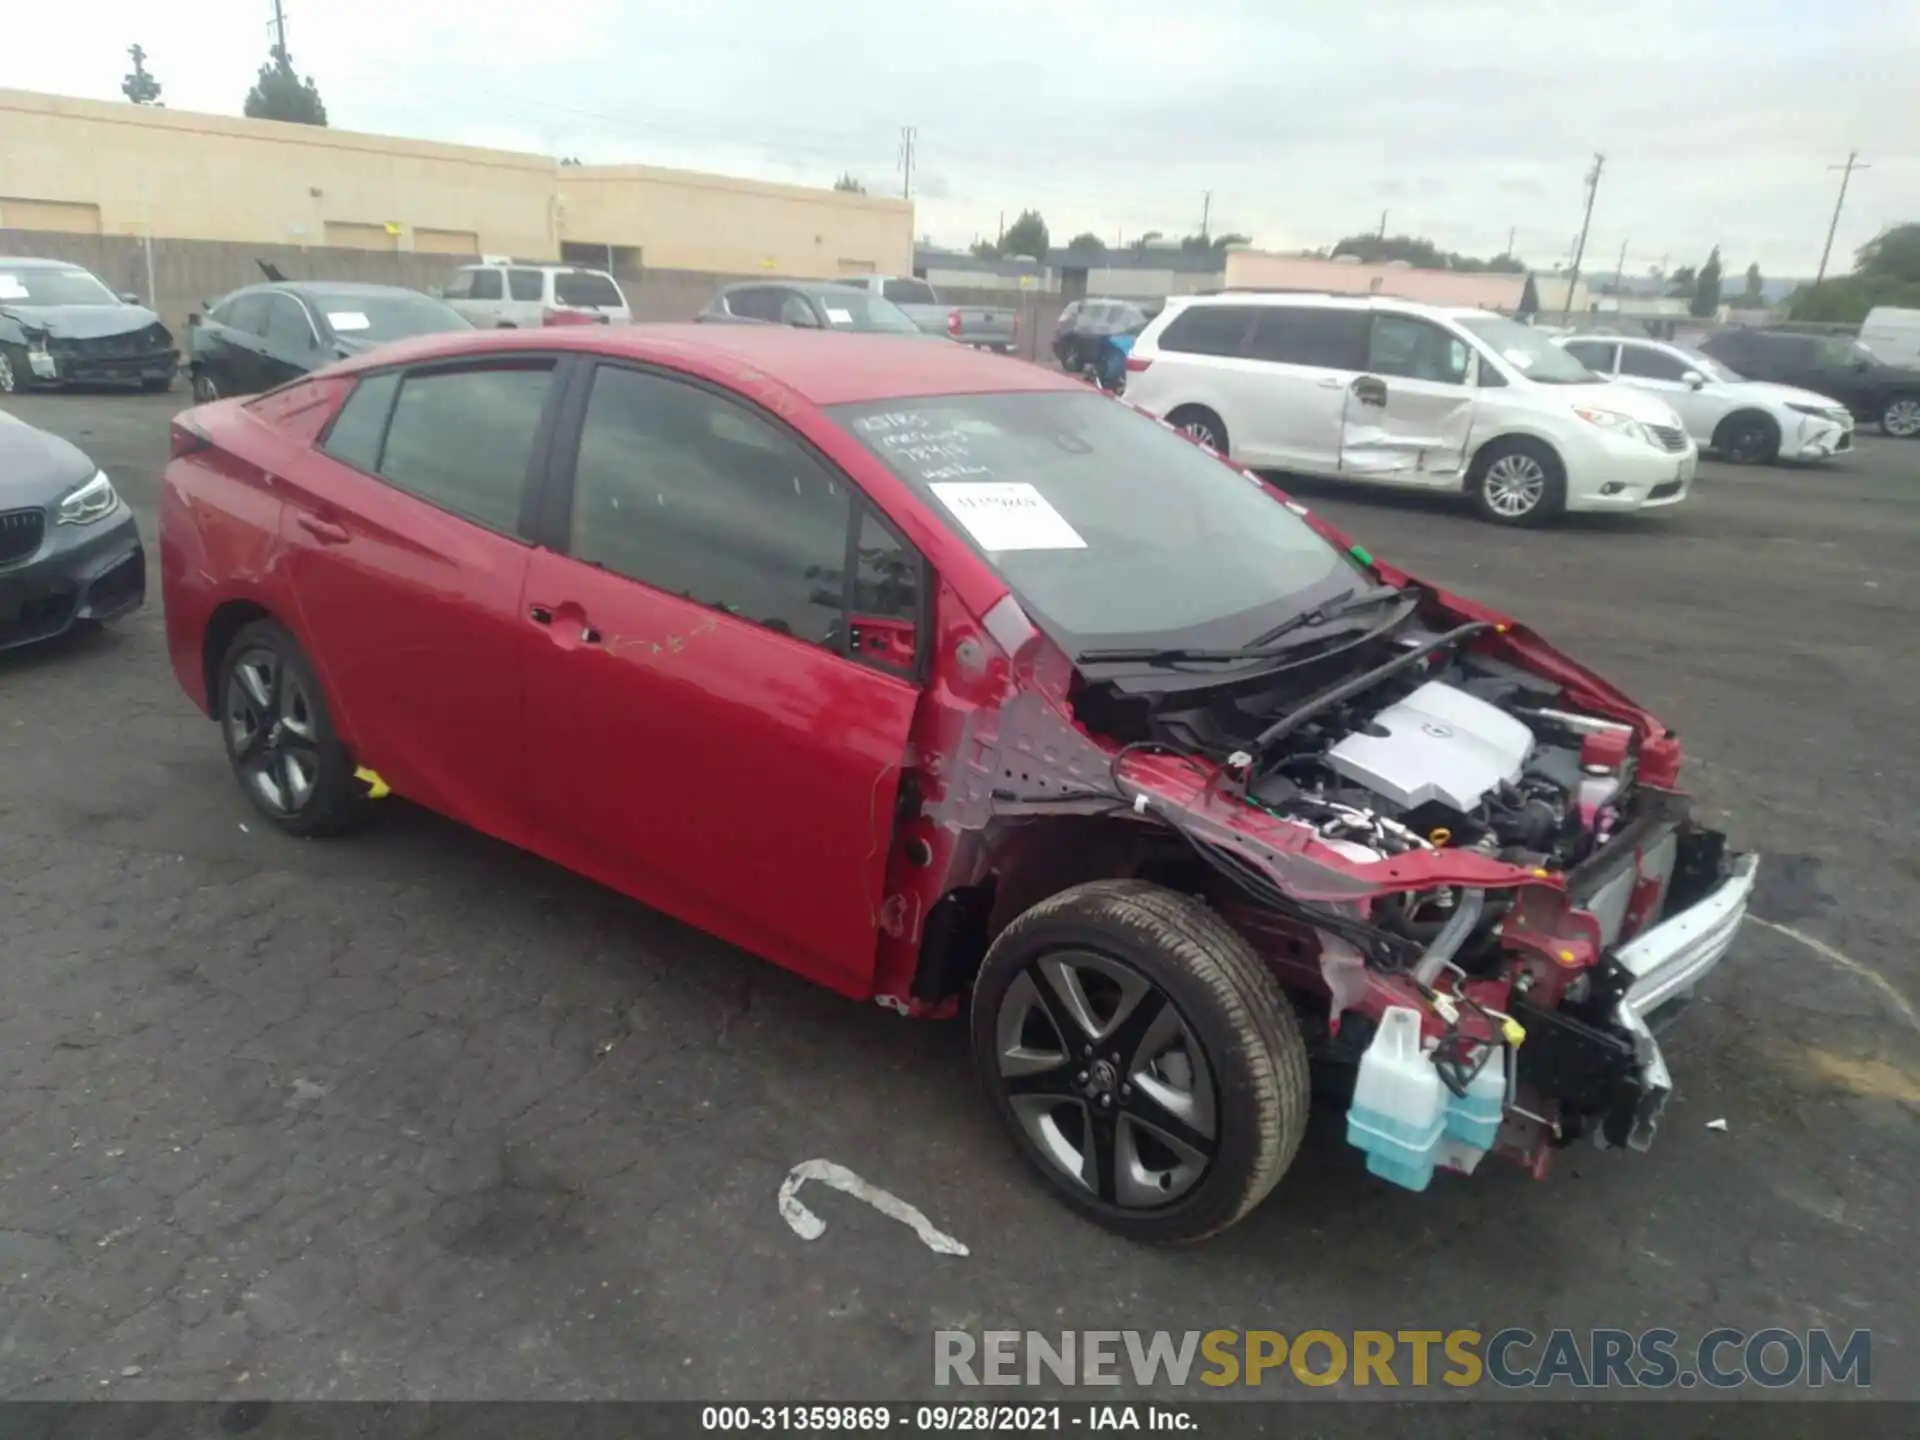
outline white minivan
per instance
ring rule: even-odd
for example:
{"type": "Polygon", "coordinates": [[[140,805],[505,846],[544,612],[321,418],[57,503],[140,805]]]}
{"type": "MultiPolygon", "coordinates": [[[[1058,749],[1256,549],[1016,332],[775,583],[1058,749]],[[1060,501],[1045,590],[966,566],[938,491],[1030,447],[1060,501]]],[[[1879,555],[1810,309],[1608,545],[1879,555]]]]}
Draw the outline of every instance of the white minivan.
{"type": "Polygon", "coordinates": [[[590,323],[630,323],[632,316],[627,300],[614,278],[605,271],[566,265],[517,263],[489,256],[480,263],[461,267],[439,291],[440,298],[478,328],[535,328],[548,325],[590,323]]]}
{"type": "Polygon", "coordinates": [[[1920,309],[1876,306],[1866,315],[1859,337],[1878,360],[1885,364],[1920,370],[1920,309]]]}
{"type": "Polygon", "coordinates": [[[1544,523],[1563,510],[1624,512],[1681,502],[1688,494],[1698,462],[1698,449],[1672,408],[1658,397],[1602,381],[1538,330],[1490,312],[1432,307],[1394,299],[1313,294],[1232,292],[1173,300],[1138,338],[1129,357],[1126,399],[1248,467],[1466,493],[1486,520],[1513,525],[1544,523]]]}

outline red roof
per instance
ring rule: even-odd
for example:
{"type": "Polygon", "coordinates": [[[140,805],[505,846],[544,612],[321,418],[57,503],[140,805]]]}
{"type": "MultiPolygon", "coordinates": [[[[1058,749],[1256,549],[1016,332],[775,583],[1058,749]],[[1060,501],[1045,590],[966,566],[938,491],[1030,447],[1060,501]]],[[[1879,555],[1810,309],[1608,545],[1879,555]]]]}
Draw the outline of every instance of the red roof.
{"type": "Polygon", "coordinates": [[[354,369],[480,352],[578,350],[653,362],[699,374],[745,392],[781,388],[816,406],[932,395],[1086,389],[1081,382],[1043,366],[933,338],[809,331],[784,326],[674,323],[640,323],[615,326],[574,326],[519,330],[488,330],[436,335],[385,346],[343,368],[354,369]]]}

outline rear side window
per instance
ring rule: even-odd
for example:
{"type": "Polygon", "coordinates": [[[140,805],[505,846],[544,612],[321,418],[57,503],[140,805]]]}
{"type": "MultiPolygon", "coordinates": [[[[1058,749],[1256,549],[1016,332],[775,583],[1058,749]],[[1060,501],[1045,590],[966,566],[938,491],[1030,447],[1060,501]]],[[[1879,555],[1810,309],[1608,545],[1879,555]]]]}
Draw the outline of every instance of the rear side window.
{"type": "Polygon", "coordinates": [[[267,323],[269,295],[264,292],[241,296],[217,308],[212,316],[217,322],[237,331],[257,335],[264,335],[267,323]]]}
{"type": "Polygon", "coordinates": [[[1616,347],[1612,344],[1592,340],[1569,342],[1562,348],[1597,375],[1609,375],[1613,373],[1613,356],[1616,347]]]}
{"type": "Polygon", "coordinates": [[[1253,358],[1291,364],[1356,371],[1364,367],[1368,319],[1365,311],[1292,306],[1276,306],[1258,311],[1248,353],[1253,358]]]}
{"type": "Polygon", "coordinates": [[[569,271],[556,274],[554,278],[554,289],[557,303],[570,306],[601,308],[620,308],[624,303],[618,288],[607,275],[589,271],[569,271]]]}
{"type": "Polygon", "coordinates": [[[1252,307],[1203,305],[1189,307],[1173,319],[1159,338],[1157,347],[1163,351],[1220,356],[1237,356],[1243,353],[1244,345],[1254,314],[1252,307]]]}
{"type": "Polygon", "coordinates": [[[540,302],[543,298],[543,272],[531,269],[515,269],[508,272],[509,298],[518,302],[540,302]]]}
{"type": "Polygon", "coordinates": [[[477,300],[500,300],[503,296],[501,271],[495,269],[482,269],[471,272],[472,278],[471,298],[477,300]]]}
{"type": "Polygon", "coordinates": [[[888,279],[883,286],[883,298],[896,303],[933,305],[938,303],[934,292],[929,285],[922,281],[909,279],[888,279]]]}
{"type": "Polygon", "coordinates": [[[296,354],[317,349],[318,341],[313,326],[304,307],[290,296],[282,294],[270,297],[266,338],[270,344],[285,353],[296,354]]]}
{"type": "Polygon", "coordinates": [[[416,373],[403,378],[387,427],[377,472],[398,489],[507,535],[516,532],[536,433],[552,382],[551,364],[416,373]]]}
{"type": "Polygon", "coordinates": [[[400,380],[398,372],[372,376],[360,381],[346,401],[328,433],[322,448],[337,459],[369,473],[378,473],[380,447],[400,380]]]}

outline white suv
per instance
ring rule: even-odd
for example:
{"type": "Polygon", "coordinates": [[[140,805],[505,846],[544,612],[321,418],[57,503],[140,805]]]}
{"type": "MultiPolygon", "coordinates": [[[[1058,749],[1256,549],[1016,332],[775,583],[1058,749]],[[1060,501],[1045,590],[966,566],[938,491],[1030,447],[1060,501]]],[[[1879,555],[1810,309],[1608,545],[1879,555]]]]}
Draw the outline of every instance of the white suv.
{"type": "Polygon", "coordinates": [[[536,328],[544,325],[589,323],[628,323],[632,318],[630,307],[617,282],[607,272],[566,265],[521,264],[490,258],[481,263],[460,268],[438,294],[452,308],[479,328],[536,328]]]}
{"type": "Polygon", "coordinates": [[[1656,397],[1602,381],[1536,329],[1485,311],[1442,309],[1396,300],[1311,294],[1227,293],[1171,301],[1139,337],[1129,357],[1126,399],[1249,467],[1466,493],[1486,519],[1503,524],[1536,524],[1564,510],[1621,512],[1677,503],[1687,496],[1697,466],[1698,450],[1673,409],[1656,397]]]}

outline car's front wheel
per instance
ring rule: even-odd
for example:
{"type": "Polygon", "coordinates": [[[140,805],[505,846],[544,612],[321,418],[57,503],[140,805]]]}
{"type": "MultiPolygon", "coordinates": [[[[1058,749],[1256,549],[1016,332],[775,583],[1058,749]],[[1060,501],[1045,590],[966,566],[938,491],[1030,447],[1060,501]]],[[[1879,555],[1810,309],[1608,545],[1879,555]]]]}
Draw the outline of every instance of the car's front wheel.
{"type": "Polygon", "coordinates": [[[211,403],[221,398],[221,393],[217,382],[208,370],[203,367],[196,366],[191,373],[191,390],[194,400],[198,403],[211,403]]]}
{"type": "Polygon", "coordinates": [[[1913,438],[1920,435],[1920,395],[1907,394],[1890,397],[1883,408],[1880,420],[1882,431],[1892,438],[1913,438]]]}
{"type": "Polygon", "coordinates": [[[1163,1243],[1198,1240],[1234,1224],[1264,1198],[1293,1159],[1309,1112],[1307,1055],[1294,1015],[1272,975],[1242,937],[1200,901],[1143,880],[1105,880],[1070,888],[1023,913],[995,939],[976,981],[970,1009],[974,1060],[998,1114],[1024,1156],[1069,1206],[1128,1238],[1163,1243]]]}
{"type": "Polygon", "coordinates": [[[14,393],[21,388],[24,382],[21,377],[22,373],[17,367],[13,356],[5,345],[0,345],[0,394],[9,394],[14,393]]]}
{"type": "Polygon", "coordinates": [[[1545,444],[1523,437],[1492,441],[1479,452],[1469,476],[1468,488],[1480,516],[1496,524],[1519,526],[1541,525],[1553,520],[1564,508],[1566,493],[1564,470],[1558,456],[1545,444]]]}
{"type": "Polygon", "coordinates": [[[334,729],[318,678],[292,636],[276,622],[261,619],[243,628],[228,647],[221,667],[218,710],[229,760],[246,796],[271,823],[288,834],[305,837],[336,834],[350,827],[363,813],[366,791],[334,729]]]}
{"type": "Polygon", "coordinates": [[[1167,416],[1168,423],[1195,440],[1222,455],[1229,454],[1229,436],[1224,423],[1216,413],[1205,406],[1180,406],[1167,416]]]}
{"type": "Polygon", "coordinates": [[[1714,448],[1724,460],[1733,464],[1752,465],[1769,463],[1778,456],[1781,440],[1780,427],[1770,416],[1756,412],[1740,412],[1728,417],[1717,427],[1713,439],[1714,448]]]}

